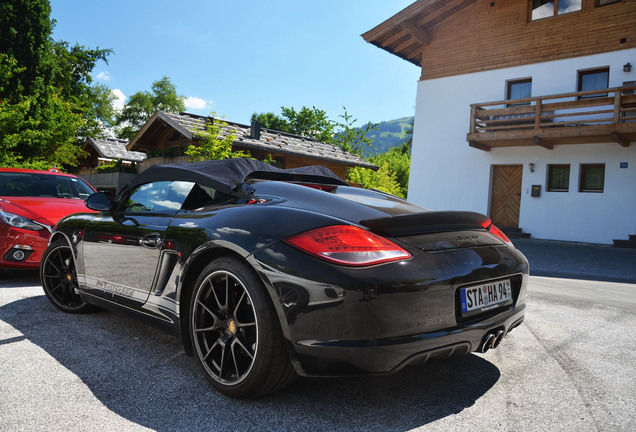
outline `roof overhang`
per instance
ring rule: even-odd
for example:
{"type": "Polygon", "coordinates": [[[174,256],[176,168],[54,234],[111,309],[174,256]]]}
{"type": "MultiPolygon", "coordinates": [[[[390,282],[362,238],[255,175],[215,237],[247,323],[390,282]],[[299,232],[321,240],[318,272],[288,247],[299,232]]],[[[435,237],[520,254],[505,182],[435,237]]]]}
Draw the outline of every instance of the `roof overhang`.
{"type": "Polygon", "coordinates": [[[361,35],[364,40],[386,51],[421,67],[423,63],[422,54],[424,48],[430,44],[434,37],[433,28],[448,17],[476,2],[476,0],[419,0],[382,23],[361,35]]]}
{"type": "Polygon", "coordinates": [[[155,141],[154,137],[170,134],[178,133],[186,139],[192,140],[195,136],[195,132],[185,127],[180,123],[171,118],[166,112],[158,110],[150,117],[128,144],[126,148],[129,150],[146,151],[154,150],[153,145],[155,141]],[[147,140],[150,144],[146,144],[147,140]]]}

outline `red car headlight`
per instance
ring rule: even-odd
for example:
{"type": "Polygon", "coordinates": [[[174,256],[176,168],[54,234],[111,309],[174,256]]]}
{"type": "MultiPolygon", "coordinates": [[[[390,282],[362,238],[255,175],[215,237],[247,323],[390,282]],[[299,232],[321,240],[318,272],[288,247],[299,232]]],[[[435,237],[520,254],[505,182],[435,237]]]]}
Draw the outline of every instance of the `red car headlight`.
{"type": "Polygon", "coordinates": [[[46,226],[38,223],[19,215],[0,210],[0,218],[3,222],[12,227],[29,230],[37,231],[41,230],[46,229],[46,226]]]}
{"type": "Polygon", "coordinates": [[[411,258],[411,254],[399,246],[389,240],[358,227],[346,225],[337,225],[308,231],[291,237],[285,240],[289,244],[309,254],[334,263],[352,266],[366,266],[411,258]]]}

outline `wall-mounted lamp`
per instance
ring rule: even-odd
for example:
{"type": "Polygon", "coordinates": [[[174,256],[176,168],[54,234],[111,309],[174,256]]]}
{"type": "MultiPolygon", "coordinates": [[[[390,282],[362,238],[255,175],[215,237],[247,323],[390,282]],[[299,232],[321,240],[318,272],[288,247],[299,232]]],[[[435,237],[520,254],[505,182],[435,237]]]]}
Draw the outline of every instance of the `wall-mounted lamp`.
{"type": "Polygon", "coordinates": [[[632,66],[630,62],[627,62],[627,63],[623,65],[623,71],[626,72],[631,72],[632,68],[632,66]]]}
{"type": "Polygon", "coordinates": [[[533,163],[529,163],[529,168],[531,173],[534,173],[535,169],[535,164],[533,163]]]}

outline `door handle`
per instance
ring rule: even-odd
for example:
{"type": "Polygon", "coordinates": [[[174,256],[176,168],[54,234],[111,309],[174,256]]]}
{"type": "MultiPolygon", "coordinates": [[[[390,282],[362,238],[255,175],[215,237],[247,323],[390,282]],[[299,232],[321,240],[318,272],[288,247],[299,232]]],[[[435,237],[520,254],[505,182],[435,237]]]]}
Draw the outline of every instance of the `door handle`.
{"type": "Polygon", "coordinates": [[[151,249],[157,248],[161,245],[162,241],[162,238],[160,234],[155,233],[151,233],[143,237],[139,240],[140,245],[141,245],[148,248],[153,248],[151,249]]]}

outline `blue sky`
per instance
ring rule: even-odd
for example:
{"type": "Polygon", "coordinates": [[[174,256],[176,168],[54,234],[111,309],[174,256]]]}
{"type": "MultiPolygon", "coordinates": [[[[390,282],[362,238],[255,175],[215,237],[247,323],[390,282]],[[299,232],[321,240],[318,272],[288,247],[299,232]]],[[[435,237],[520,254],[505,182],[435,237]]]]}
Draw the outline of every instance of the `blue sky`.
{"type": "Polygon", "coordinates": [[[419,68],[364,41],[360,35],[410,5],[415,0],[235,0],[231,1],[195,0],[126,0],[91,1],[81,0],[51,0],[51,17],[57,21],[52,38],[91,48],[109,48],[114,51],[107,64],[100,62],[93,71],[94,78],[110,87],[123,98],[136,92],[150,90],[151,84],[166,74],[177,87],[178,93],[187,98],[187,111],[205,115],[213,111],[231,121],[248,124],[252,112],[273,112],[280,115],[280,106],[292,107],[313,106],[325,110],[332,120],[340,120],[343,105],[361,123],[382,121],[413,115],[419,68]]]}

